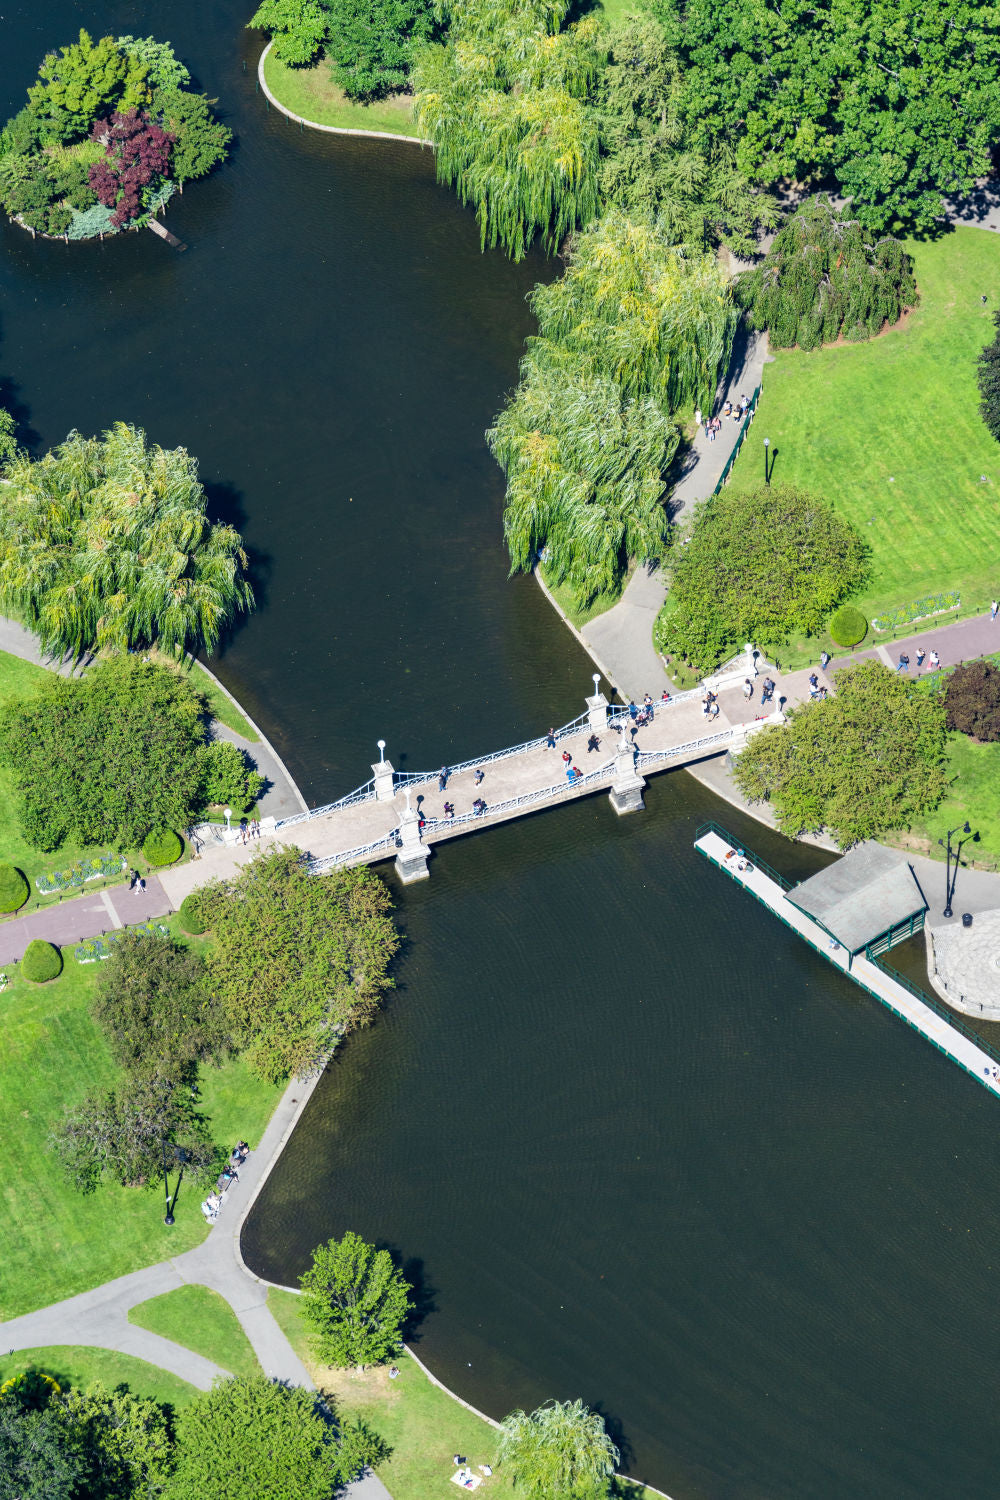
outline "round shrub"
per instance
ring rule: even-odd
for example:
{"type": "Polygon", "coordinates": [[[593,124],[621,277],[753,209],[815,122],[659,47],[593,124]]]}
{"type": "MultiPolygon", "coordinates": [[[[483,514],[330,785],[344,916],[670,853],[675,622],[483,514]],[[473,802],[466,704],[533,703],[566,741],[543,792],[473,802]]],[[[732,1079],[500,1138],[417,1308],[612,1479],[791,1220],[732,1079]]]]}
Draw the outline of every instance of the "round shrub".
{"type": "Polygon", "coordinates": [[[18,910],[27,900],[30,892],[28,883],[22,872],[11,863],[0,863],[0,912],[7,913],[18,910]]]}
{"type": "Polygon", "coordinates": [[[848,604],[838,609],[831,618],[829,624],[829,632],[835,643],[846,648],[852,648],[865,638],[868,627],[868,622],[858,609],[848,604]]]}
{"type": "Polygon", "coordinates": [[[153,866],[164,866],[172,864],[180,857],[183,847],[181,839],[177,833],[167,827],[151,830],[143,844],[143,854],[153,866]]]}
{"type": "Polygon", "coordinates": [[[53,980],[61,973],[63,965],[62,956],[59,949],[47,941],[35,939],[28,944],[22,961],[21,970],[23,977],[32,982],[41,984],[53,980]]]}
{"type": "Polygon", "coordinates": [[[206,931],[207,925],[195,895],[191,893],[183,899],[179,912],[180,925],[184,931],[190,935],[200,935],[206,931]]]}

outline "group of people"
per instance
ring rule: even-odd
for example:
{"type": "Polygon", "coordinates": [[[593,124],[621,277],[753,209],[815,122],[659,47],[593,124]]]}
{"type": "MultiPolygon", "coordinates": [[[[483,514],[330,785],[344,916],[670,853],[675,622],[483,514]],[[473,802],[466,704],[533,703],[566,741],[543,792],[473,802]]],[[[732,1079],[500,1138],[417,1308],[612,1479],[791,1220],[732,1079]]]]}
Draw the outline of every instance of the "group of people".
{"type": "Polygon", "coordinates": [[[227,1165],[221,1174],[215,1188],[201,1204],[201,1212],[209,1222],[214,1222],[221,1210],[224,1194],[233,1181],[238,1181],[240,1167],[251,1153],[247,1142],[241,1140],[231,1151],[227,1165]]]}
{"type": "Polygon", "coordinates": [[[705,434],[709,441],[714,441],[722,428],[724,420],[742,421],[750,407],[750,398],[743,393],[735,403],[728,400],[724,403],[721,416],[710,417],[703,420],[700,409],[696,411],[696,420],[699,426],[704,425],[705,434]]]}
{"type": "Polygon", "coordinates": [[[718,695],[711,689],[707,689],[702,700],[702,711],[704,716],[710,720],[713,720],[718,717],[720,710],[718,699],[718,695]]]}
{"type": "MultiPolygon", "coordinates": [[[[919,671],[923,667],[926,657],[928,670],[935,671],[940,668],[940,659],[939,654],[936,650],[932,650],[928,658],[923,647],[916,647],[916,667],[919,671]]],[[[899,655],[896,669],[897,673],[909,672],[910,664],[909,654],[902,651],[899,655]]]]}
{"type": "Polygon", "coordinates": [[[259,819],[255,818],[248,820],[244,818],[240,823],[240,837],[243,845],[247,845],[253,838],[260,839],[260,823],[259,819]]]}
{"type": "Polygon", "coordinates": [[[813,672],[809,678],[809,690],[810,698],[814,700],[820,700],[825,699],[828,695],[828,689],[825,684],[820,683],[817,673],[813,672]]]}
{"type": "Polygon", "coordinates": [[[131,872],[129,890],[137,894],[145,894],[146,888],[146,884],[145,880],[140,874],[138,870],[133,869],[131,872]]]}

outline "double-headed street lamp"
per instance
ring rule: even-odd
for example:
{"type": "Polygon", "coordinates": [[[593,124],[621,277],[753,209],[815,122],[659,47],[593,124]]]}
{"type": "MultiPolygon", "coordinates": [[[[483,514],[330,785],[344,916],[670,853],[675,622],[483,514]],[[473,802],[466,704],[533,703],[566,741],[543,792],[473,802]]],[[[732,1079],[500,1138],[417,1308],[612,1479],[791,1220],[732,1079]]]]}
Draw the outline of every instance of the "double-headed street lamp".
{"type": "Polygon", "coordinates": [[[953,914],[951,903],[958,870],[961,849],[966,837],[970,835],[972,831],[969,822],[966,820],[961,830],[957,829],[947,831],[947,844],[943,838],[938,840],[939,846],[946,848],[946,900],[943,914],[944,918],[950,918],[953,914]],[[954,855],[954,875],[952,875],[952,835],[960,831],[964,837],[959,839],[954,855]]]}
{"type": "Polygon", "coordinates": [[[765,485],[769,487],[770,481],[769,458],[769,452],[770,442],[769,438],[763,438],[764,454],[765,485]]]}

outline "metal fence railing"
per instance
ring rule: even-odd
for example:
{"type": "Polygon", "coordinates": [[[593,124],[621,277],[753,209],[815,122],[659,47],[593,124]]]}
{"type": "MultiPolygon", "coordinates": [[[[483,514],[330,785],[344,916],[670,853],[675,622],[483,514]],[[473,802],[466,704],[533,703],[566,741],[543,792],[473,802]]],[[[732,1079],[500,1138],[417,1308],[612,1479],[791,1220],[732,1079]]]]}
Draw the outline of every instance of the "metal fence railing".
{"type": "Polygon", "coordinates": [[[726,828],[713,819],[698,826],[695,839],[700,839],[710,832],[714,832],[740,855],[750,860],[753,865],[787,892],[793,888],[794,882],[790,881],[758,856],[755,852],[747,848],[726,828]]]}
{"type": "Polygon", "coordinates": [[[874,965],[916,998],[935,1012],[953,1028],[961,1033],[988,1055],[996,1062],[1000,1063],[1000,1047],[988,1041],[973,1027],[964,1022],[957,1014],[942,1002],[932,996],[882,959],[866,951],[866,955],[874,965]]]}
{"type": "Polygon", "coordinates": [[[753,419],[758,405],[762,389],[762,382],[755,389],[746,414],[741,424],[732,450],[713,493],[718,493],[727,482],[753,419]]]}

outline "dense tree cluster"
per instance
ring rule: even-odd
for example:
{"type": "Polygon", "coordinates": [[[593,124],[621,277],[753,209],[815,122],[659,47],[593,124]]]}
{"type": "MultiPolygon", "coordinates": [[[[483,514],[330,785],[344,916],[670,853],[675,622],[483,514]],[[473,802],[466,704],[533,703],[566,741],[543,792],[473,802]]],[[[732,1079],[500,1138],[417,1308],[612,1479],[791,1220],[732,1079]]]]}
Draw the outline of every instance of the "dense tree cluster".
{"type": "Polygon", "coordinates": [[[523,360],[519,388],[487,437],[508,478],[504,528],[513,569],[529,569],[543,548],[557,580],[566,580],[582,601],[620,585],[629,557],[653,558],[660,554],[667,535],[663,475],[680,439],[673,414],[711,398],[720,364],[728,355],[734,318],[725,277],[714,258],[699,250],[674,250],[648,221],[630,219],[616,209],[575,239],[563,278],[535,288],[530,301],[540,327],[523,360]]]}
{"type": "Polygon", "coordinates": [[[780,829],[790,836],[827,829],[842,848],[906,825],[916,816],[937,806],[947,786],[944,752],[946,735],[944,706],[940,694],[928,691],[872,660],[836,673],[836,695],[788,709],[786,724],[767,728],[752,737],[735,762],[734,777],[739,790],[751,802],[769,801],[780,829]]]}
{"type": "Polygon", "coordinates": [[[204,1500],[225,1494],[227,1500],[260,1500],[264,1495],[289,1500],[329,1500],[336,1490],[388,1455],[388,1448],[362,1421],[333,1425],[314,1394],[268,1380],[264,1375],[227,1380],[200,1394],[177,1415],[154,1399],[136,1397],[122,1385],[110,1392],[97,1382],[84,1389],[62,1389],[53,1378],[31,1370],[7,1382],[0,1392],[0,1486],[4,1495],[17,1500],[204,1500]]]}
{"type": "Polygon", "coordinates": [[[0,495],[0,607],[36,631],[45,647],[78,655],[99,646],[128,648],[156,643],[175,652],[213,649],[226,625],[240,612],[251,609],[254,597],[245,576],[246,557],[239,534],[231,526],[210,523],[196,460],[183,449],[167,450],[148,444],[142,430],[120,422],[99,438],[86,439],[74,432],[61,445],[37,461],[19,453],[8,465],[0,495]]]}
{"type": "Polygon", "coordinates": [[[290,67],[311,64],[322,50],[331,64],[334,79],[350,99],[368,102],[407,86],[415,49],[432,35],[435,23],[431,0],[263,0],[248,25],[272,34],[275,57],[290,67]]]}
{"type": "Polygon", "coordinates": [[[749,639],[772,652],[787,641],[792,631],[818,632],[834,605],[859,587],[866,575],[867,549],[858,531],[821,500],[793,487],[773,485],[745,493],[727,487],[697,507],[688,542],[672,554],[672,579],[668,601],[658,621],[656,633],[659,649],[679,654],[697,668],[706,672],[749,639]]]}
{"type": "Polygon", "coordinates": [[[190,75],[167,44],[148,38],[106,36],[95,41],[83,30],[78,41],[44,57],[36,82],[28,91],[28,104],[0,130],[0,200],[7,212],[31,228],[80,240],[143,222],[166,203],[176,187],[207,172],[226,155],[232,132],[214,118],[208,99],[189,91],[190,75]]]}
{"type": "Polygon", "coordinates": [[[991,435],[1000,443],[1000,313],[995,313],[993,317],[996,333],[994,340],[983,349],[978,359],[977,374],[980,397],[980,413],[991,435]]]}
{"type": "Polygon", "coordinates": [[[67,841],[126,849],[139,847],[153,829],[184,829],[215,797],[219,789],[215,763],[220,756],[229,793],[243,792],[230,800],[235,807],[259,794],[260,777],[233,746],[206,743],[206,702],[184,673],[126,655],[95,666],[83,678],[52,676],[29,698],[6,701],[0,713],[0,763],[7,765],[18,799],[18,820],[23,837],[38,850],[55,850],[67,841]]]}
{"type": "Polygon", "coordinates": [[[768,328],[771,346],[811,349],[842,336],[849,340],[867,339],[895,321],[917,301],[912,262],[899,240],[887,235],[876,237],[855,218],[834,208],[825,195],[816,195],[787,218],[762,263],[737,279],[737,294],[755,328],[768,328]]]}

